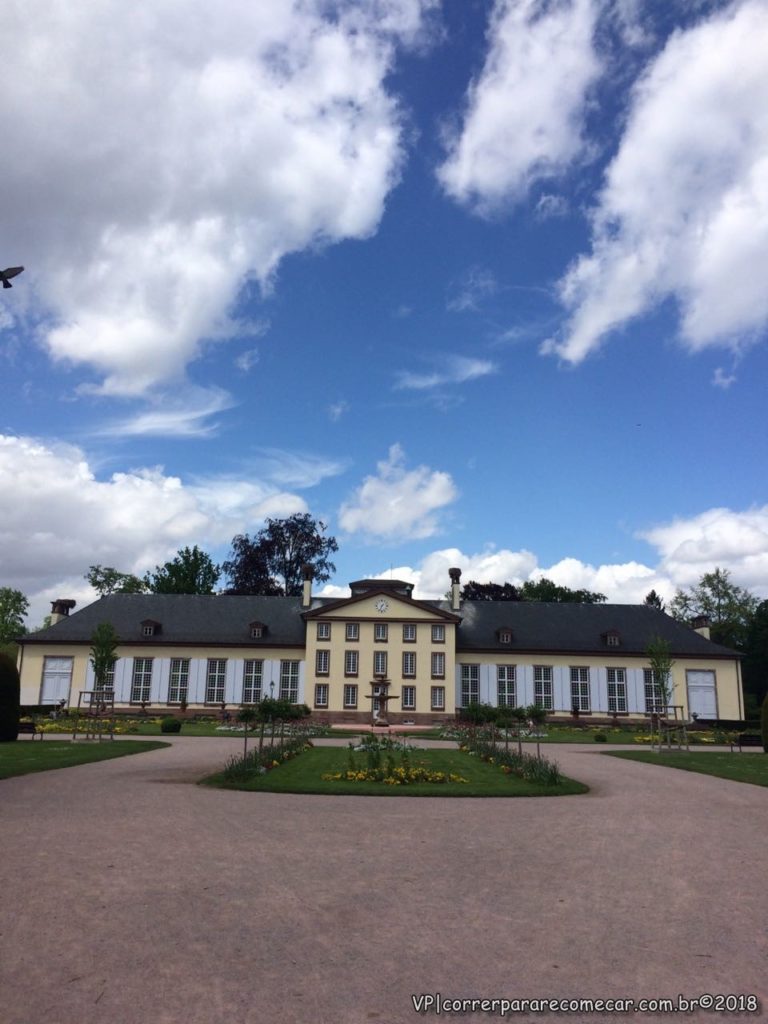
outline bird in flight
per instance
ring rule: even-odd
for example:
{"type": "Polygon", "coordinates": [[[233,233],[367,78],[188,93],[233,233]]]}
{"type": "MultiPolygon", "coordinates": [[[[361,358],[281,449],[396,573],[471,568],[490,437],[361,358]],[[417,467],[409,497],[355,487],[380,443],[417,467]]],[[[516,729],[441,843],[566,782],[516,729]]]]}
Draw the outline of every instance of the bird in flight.
{"type": "Polygon", "coordinates": [[[12,278],[20,274],[24,269],[24,267],[11,267],[1,271],[0,272],[0,280],[2,280],[2,285],[4,289],[11,288],[10,278],[12,278]]]}

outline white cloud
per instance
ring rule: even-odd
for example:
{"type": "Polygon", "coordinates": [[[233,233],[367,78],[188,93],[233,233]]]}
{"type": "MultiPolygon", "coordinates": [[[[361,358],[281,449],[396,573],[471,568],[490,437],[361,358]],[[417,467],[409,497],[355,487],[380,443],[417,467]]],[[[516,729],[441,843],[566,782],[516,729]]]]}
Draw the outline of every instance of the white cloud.
{"type": "Polygon", "coordinates": [[[156,436],[186,438],[210,436],[216,432],[218,423],[205,422],[212,416],[233,407],[234,403],[229,394],[218,388],[211,389],[187,387],[171,395],[155,396],[150,398],[151,408],[134,416],[105,425],[95,433],[100,436],[124,437],[131,436],[156,436]]]}
{"type": "Polygon", "coordinates": [[[138,15],[134,6],[110,0],[81,5],[53,5],[45,0],[29,0],[4,21],[0,38],[0,61],[14,72],[4,77],[0,127],[3,144],[3,246],[28,267],[26,287],[34,297],[43,340],[54,359],[91,366],[103,379],[99,389],[110,394],[139,395],[161,382],[179,377],[207,341],[229,337],[240,328],[227,318],[243,284],[252,278],[267,288],[283,256],[309,246],[371,235],[378,225],[387,194],[398,179],[403,153],[401,110],[385,86],[399,44],[418,44],[431,0],[358,0],[329,5],[322,0],[289,0],[276,4],[254,3],[157,0],[138,15]]]}
{"type": "Polygon", "coordinates": [[[716,344],[744,345],[768,323],[768,291],[763,270],[768,256],[768,65],[765,42],[768,37],[768,7],[763,0],[744,0],[686,32],[676,32],[635,87],[626,128],[617,154],[610,166],[593,220],[592,253],[578,258],[560,283],[562,301],[573,311],[562,342],[552,338],[543,349],[576,364],[599,346],[607,334],[672,296],[680,308],[680,334],[685,345],[693,351],[716,344]]]}
{"type": "Polygon", "coordinates": [[[332,422],[338,422],[349,410],[349,403],[345,400],[342,399],[337,402],[331,404],[327,409],[329,418],[332,422]]]}
{"type": "Polygon", "coordinates": [[[601,72],[593,41],[597,5],[591,0],[563,0],[547,4],[539,0],[496,0],[488,31],[489,49],[481,75],[470,86],[462,130],[450,141],[448,157],[437,173],[447,194],[486,213],[503,203],[523,199],[533,181],[558,175],[583,154],[585,101],[590,87],[601,72]]]}
{"type": "Polygon", "coordinates": [[[546,193],[540,196],[535,208],[536,215],[541,221],[564,216],[568,213],[568,203],[564,196],[546,193]]]}
{"type": "Polygon", "coordinates": [[[235,366],[243,373],[249,373],[252,368],[259,362],[259,350],[255,348],[246,350],[236,357],[235,362],[235,366]]]}
{"type": "Polygon", "coordinates": [[[717,367],[714,373],[712,381],[713,386],[719,387],[723,390],[727,390],[736,382],[737,378],[733,373],[729,374],[721,367],[717,367]]]}
{"type": "Polygon", "coordinates": [[[350,500],[342,504],[339,513],[340,527],[349,533],[362,533],[372,538],[403,541],[425,538],[434,535],[439,529],[438,511],[453,502],[459,495],[450,475],[422,465],[410,470],[405,469],[405,455],[399,444],[390,447],[388,458],[377,465],[378,475],[367,477],[350,500]]]}
{"type": "Polygon", "coordinates": [[[416,374],[410,371],[400,371],[395,385],[398,390],[429,390],[448,385],[465,383],[497,372],[497,365],[489,360],[455,356],[444,357],[440,368],[431,373],[416,374]]]}
{"type": "Polygon", "coordinates": [[[308,510],[301,496],[287,492],[271,479],[208,477],[189,482],[165,474],[161,467],[134,469],[99,480],[84,451],[72,446],[46,443],[28,438],[0,435],[0,551],[2,555],[2,585],[20,589],[31,599],[33,624],[41,620],[48,610],[44,600],[68,595],[85,601],[88,589],[81,578],[91,564],[101,563],[139,574],[170,557],[182,546],[197,543],[204,547],[227,544],[236,533],[258,528],[266,516],[280,517],[308,510]]]}
{"type": "Polygon", "coordinates": [[[453,286],[455,292],[448,301],[447,308],[449,312],[476,312],[484,300],[495,294],[498,289],[497,281],[492,271],[481,267],[472,267],[464,274],[459,282],[453,286]]]}

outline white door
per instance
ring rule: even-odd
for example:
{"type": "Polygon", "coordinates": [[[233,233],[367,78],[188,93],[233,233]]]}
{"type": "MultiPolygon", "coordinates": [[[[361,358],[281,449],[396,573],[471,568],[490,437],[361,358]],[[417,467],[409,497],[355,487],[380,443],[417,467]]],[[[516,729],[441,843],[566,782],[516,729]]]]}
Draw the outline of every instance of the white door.
{"type": "Polygon", "coordinates": [[[714,671],[691,671],[687,672],[689,711],[692,717],[695,713],[698,719],[714,719],[718,718],[717,711],[716,684],[714,671]]]}
{"type": "Polygon", "coordinates": [[[73,658],[69,657],[45,657],[44,662],[40,704],[58,704],[62,699],[69,703],[69,698],[72,675],[73,658]]]}

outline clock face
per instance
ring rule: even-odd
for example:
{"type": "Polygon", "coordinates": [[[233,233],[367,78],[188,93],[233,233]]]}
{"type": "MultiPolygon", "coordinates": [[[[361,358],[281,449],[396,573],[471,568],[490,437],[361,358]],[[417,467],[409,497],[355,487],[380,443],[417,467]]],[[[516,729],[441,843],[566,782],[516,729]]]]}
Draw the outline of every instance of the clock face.
{"type": "Polygon", "coordinates": [[[376,609],[381,613],[386,612],[389,606],[388,600],[381,598],[376,603],[376,609]]]}

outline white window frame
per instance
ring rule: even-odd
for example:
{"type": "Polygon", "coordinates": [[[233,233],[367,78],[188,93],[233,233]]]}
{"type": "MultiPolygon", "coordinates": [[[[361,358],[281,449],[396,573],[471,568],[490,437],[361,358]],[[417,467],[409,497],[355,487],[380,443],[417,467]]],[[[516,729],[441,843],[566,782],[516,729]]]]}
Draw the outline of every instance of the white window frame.
{"type": "Polygon", "coordinates": [[[499,633],[499,642],[503,644],[510,644],[512,640],[512,635],[511,631],[507,630],[501,630],[499,633]]]}
{"type": "Polygon", "coordinates": [[[251,629],[250,635],[252,639],[261,639],[263,636],[263,626],[259,625],[253,625],[251,629]]]}
{"type": "Polygon", "coordinates": [[[263,659],[246,659],[244,663],[243,686],[242,703],[247,704],[255,704],[260,702],[262,698],[263,686],[263,659]]]}
{"type": "Polygon", "coordinates": [[[544,707],[548,711],[554,711],[553,682],[553,671],[552,666],[542,665],[534,665],[534,703],[538,706],[544,707]]]}
{"type": "Polygon", "coordinates": [[[617,668],[611,667],[607,669],[607,687],[608,709],[609,713],[624,713],[628,712],[626,670],[623,668],[617,668]]]}
{"type": "Polygon", "coordinates": [[[445,643],[445,626],[441,624],[433,624],[431,628],[431,637],[432,643],[445,643]]]}
{"type": "Polygon", "coordinates": [[[445,671],[446,657],[445,653],[441,651],[442,652],[431,652],[431,678],[436,679],[445,679],[445,671]]]}
{"type": "Polygon", "coordinates": [[[345,640],[349,642],[354,642],[359,641],[360,629],[359,623],[355,622],[347,622],[345,625],[345,640]]]}
{"type": "Polygon", "coordinates": [[[402,628],[403,632],[402,637],[404,643],[415,643],[417,640],[417,625],[414,623],[404,623],[402,628]]]}
{"type": "Polygon", "coordinates": [[[591,712],[591,695],[590,672],[588,667],[580,666],[571,666],[570,671],[571,709],[587,713],[591,712]]]}
{"type": "Polygon", "coordinates": [[[415,651],[404,651],[402,654],[402,674],[403,678],[415,678],[417,673],[416,670],[417,660],[415,651]]]}
{"type": "Polygon", "coordinates": [[[516,665],[497,665],[497,706],[502,707],[515,707],[517,703],[516,686],[516,665]]]}
{"type": "Polygon", "coordinates": [[[331,640],[331,622],[317,622],[316,640],[331,640]]]}
{"type": "Polygon", "coordinates": [[[170,662],[168,698],[168,704],[177,705],[187,702],[189,677],[190,659],[186,658],[172,658],[170,662]]]}
{"type": "Polygon", "coordinates": [[[131,691],[131,698],[130,703],[135,704],[148,703],[150,699],[153,664],[153,658],[135,658],[133,664],[131,691]]]}
{"type": "Polygon", "coordinates": [[[318,676],[330,675],[330,649],[321,648],[316,650],[316,655],[315,674],[318,676]]]}
{"type": "Polygon", "coordinates": [[[343,705],[345,709],[356,709],[358,704],[358,684],[345,684],[344,686],[343,699],[344,703],[343,705]]]}
{"type": "Polygon", "coordinates": [[[461,702],[463,709],[474,703],[479,703],[479,664],[461,664],[461,702]]]}
{"type": "Polygon", "coordinates": [[[61,692],[65,689],[68,702],[72,683],[74,659],[68,656],[44,656],[41,684],[41,700],[46,691],[61,692]],[[62,686],[66,680],[66,687],[62,686]]]}
{"type": "Polygon", "coordinates": [[[445,686],[432,686],[430,697],[432,711],[445,711],[445,686]]]}
{"type": "Polygon", "coordinates": [[[386,677],[387,673],[387,651],[377,651],[374,651],[373,660],[373,673],[374,677],[386,677]]]}
{"type": "Polygon", "coordinates": [[[656,681],[656,675],[651,668],[643,668],[644,680],[645,714],[666,713],[666,707],[663,701],[663,696],[661,687],[656,681]]]}
{"type": "Polygon", "coordinates": [[[153,637],[155,630],[155,626],[152,624],[146,624],[142,626],[142,637],[153,637]]]}
{"type": "Polygon", "coordinates": [[[374,642],[387,642],[388,638],[388,623],[374,623],[374,642]]]}
{"type": "Polygon", "coordinates": [[[345,651],[345,656],[344,675],[350,677],[357,677],[359,674],[359,651],[355,649],[350,649],[345,651]]]}
{"type": "Polygon", "coordinates": [[[315,694],[314,705],[318,708],[328,708],[329,692],[329,683],[319,683],[315,685],[315,694]]]}
{"type": "Polygon", "coordinates": [[[412,685],[402,686],[401,697],[401,708],[405,711],[416,711],[416,687],[412,685]]]}
{"type": "Polygon", "coordinates": [[[227,659],[208,659],[206,674],[205,704],[220,704],[225,702],[226,671],[227,659]]]}
{"type": "Polygon", "coordinates": [[[299,670],[300,662],[297,660],[283,660],[280,664],[279,697],[282,700],[286,700],[293,704],[298,703],[299,670]]]}

